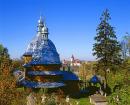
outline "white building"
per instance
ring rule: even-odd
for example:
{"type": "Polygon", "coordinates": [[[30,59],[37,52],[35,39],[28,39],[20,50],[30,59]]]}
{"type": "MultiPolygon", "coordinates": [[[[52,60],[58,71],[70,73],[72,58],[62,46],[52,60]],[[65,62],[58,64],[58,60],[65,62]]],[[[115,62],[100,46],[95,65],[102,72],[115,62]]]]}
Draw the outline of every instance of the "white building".
{"type": "Polygon", "coordinates": [[[70,61],[71,61],[70,66],[81,66],[81,61],[79,59],[75,59],[73,55],[72,54],[70,61]]]}

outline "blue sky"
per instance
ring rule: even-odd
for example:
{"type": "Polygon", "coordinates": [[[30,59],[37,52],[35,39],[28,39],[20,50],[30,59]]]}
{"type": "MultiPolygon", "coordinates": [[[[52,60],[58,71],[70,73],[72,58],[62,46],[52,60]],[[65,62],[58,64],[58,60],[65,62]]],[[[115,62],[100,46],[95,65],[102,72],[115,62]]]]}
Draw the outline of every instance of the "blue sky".
{"type": "Polygon", "coordinates": [[[109,9],[112,19],[109,23],[116,28],[115,29],[119,42],[123,36],[124,36],[126,32],[130,32],[130,0],[0,0],[0,41],[3,45],[9,49],[9,52],[12,58],[17,58],[21,57],[24,52],[25,51],[28,44],[36,34],[37,26],[37,22],[41,13],[44,18],[45,18],[47,25],[49,29],[49,38],[54,42],[62,60],[64,58],[69,58],[73,53],[76,58],[88,60],[94,60],[94,57],[92,55],[92,47],[94,43],[94,37],[96,34],[96,28],[100,22],[100,17],[103,11],[107,8],[109,9]]]}

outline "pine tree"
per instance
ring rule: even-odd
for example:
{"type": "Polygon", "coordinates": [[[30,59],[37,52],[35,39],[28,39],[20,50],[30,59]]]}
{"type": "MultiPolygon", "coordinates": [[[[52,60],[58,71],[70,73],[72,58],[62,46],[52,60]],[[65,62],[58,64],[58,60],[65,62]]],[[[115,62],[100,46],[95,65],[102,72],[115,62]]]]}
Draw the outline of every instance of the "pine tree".
{"type": "Polygon", "coordinates": [[[95,38],[94,38],[96,42],[95,43],[93,46],[93,51],[94,51],[93,55],[97,57],[98,58],[96,58],[98,62],[97,65],[98,68],[103,71],[105,79],[105,84],[107,84],[107,71],[108,69],[113,70],[112,68],[116,67],[117,64],[118,66],[121,62],[121,54],[120,56],[121,47],[118,41],[117,40],[116,33],[115,35],[114,27],[113,27],[109,24],[109,20],[111,19],[110,15],[107,9],[103,12],[103,13],[100,19],[101,21],[97,28],[97,34],[95,38]]]}

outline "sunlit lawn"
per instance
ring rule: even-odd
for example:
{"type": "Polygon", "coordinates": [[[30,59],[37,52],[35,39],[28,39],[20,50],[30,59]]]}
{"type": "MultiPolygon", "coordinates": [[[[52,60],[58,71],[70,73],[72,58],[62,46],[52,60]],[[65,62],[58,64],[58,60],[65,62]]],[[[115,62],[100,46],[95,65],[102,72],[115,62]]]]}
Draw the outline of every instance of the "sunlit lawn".
{"type": "Polygon", "coordinates": [[[89,101],[89,98],[87,97],[85,98],[74,99],[70,99],[72,100],[72,104],[75,105],[76,105],[76,101],[80,102],[79,103],[79,105],[91,105],[89,101]]]}

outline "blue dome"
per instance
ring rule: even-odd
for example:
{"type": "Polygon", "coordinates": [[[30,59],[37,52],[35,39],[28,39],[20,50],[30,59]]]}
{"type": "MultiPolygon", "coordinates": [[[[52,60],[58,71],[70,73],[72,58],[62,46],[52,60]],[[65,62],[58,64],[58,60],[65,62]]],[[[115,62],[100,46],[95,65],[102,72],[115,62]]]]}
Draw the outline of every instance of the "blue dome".
{"type": "Polygon", "coordinates": [[[59,55],[57,52],[56,48],[52,41],[48,39],[48,28],[47,28],[45,23],[43,23],[41,16],[40,19],[38,23],[38,29],[37,34],[28,46],[26,52],[25,51],[24,56],[32,56],[32,61],[27,64],[35,64],[33,65],[42,64],[61,64],[60,60],[59,55]]]}
{"type": "Polygon", "coordinates": [[[41,44],[41,46],[33,52],[33,54],[32,58],[33,58],[31,62],[30,63],[34,65],[39,64],[60,64],[61,62],[60,61],[59,54],[58,54],[56,49],[54,45],[51,40],[47,40],[47,42],[41,44]]]}
{"type": "Polygon", "coordinates": [[[29,64],[37,65],[38,64],[61,64],[58,52],[57,51],[55,46],[52,41],[48,39],[46,40],[44,39],[42,35],[37,35],[28,46],[28,47],[24,55],[31,54],[32,56],[32,60],[29,64]]]}

